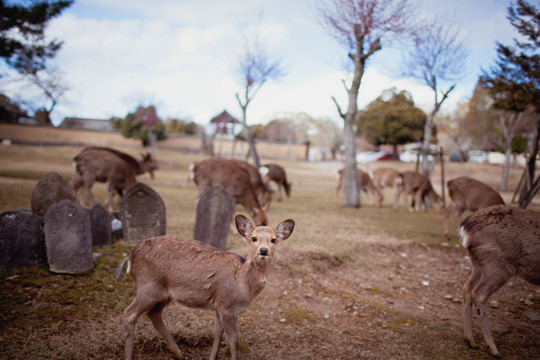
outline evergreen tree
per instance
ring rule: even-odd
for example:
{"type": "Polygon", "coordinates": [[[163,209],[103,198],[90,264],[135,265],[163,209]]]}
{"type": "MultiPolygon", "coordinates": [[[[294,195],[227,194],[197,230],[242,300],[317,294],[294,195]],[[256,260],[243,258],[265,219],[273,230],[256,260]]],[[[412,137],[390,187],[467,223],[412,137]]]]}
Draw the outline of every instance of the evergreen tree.
{"type": "Polygon", "coordinates": [[[45,30],[50,20],[58,15],[73,3],[73,0],[48,1],[31,1],[28,6],[11,4],[4,0],[0,0],[0,56],[9,67],[14,69],[24,75],[33,74],[46,68],[46,60],[54,57],[57,51],[61,48],[62,42],[55,39],[51,41],[45,41],[45,30]]]}
{"type": "Polygon", "coordinates": [[[420,109],[415,106],[411,95],[407,91],[403,90],[398,93],[395,88],[387,90],[380,96],[368,105],[366,109],[358,112],[357,122],[357,133],[366,135],[369,140],[375,145],[390,144],[394,146],[394,156],[397,156],[397,145],[421,141],[423,136],[423,130],[426,119],[426,114],[420,109]]]}
{"type": "MultiPolygon", "coordinates": [[[[536,135],[532,143],[531,154],[527,168],[525,184],[530,184],[534,176],[536,154],[538,153],[538,147],[540,128],[540,10],[524,0],[519,0],[508,8],[508,19],[521,36],[520,40],[514,39],[514,46],[508,46],[497,42],[497,59],[496,64],[483,74],[481,79],[489,89],[494,99],[494,107],[508,112],[523,113],[528,107],[532,107],[536,113],[537,122],[536,135]]],[[[524,186],[520,196],[520,207],[526,207],[540,186],[540,176],[530,187],[524,186]]]]}

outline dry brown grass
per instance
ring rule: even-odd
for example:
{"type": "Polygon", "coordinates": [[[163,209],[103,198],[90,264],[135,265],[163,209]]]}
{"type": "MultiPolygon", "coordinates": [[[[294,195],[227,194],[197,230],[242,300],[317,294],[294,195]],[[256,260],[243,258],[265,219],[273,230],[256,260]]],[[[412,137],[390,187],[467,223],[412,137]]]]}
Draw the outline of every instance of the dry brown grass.
{"type": "MultiPolygon", "coordinates": [[[[440,215],[431,210],[426,213],[408,213],[403,206],[396,212],[389,208],[389,191],[383,209],[374,208],[365,199],[361,209],[342,208],[335,194],[337,163],[281,162],[293,183],[292,197],[273,203],[269,215],[271,225],[292,217],[297,223],[293,236],[278,247],[276,260],[270,272],[268,286],[247,311],[240,316],[241,359],[489,359],[487,351],[468,349],[462,339],[461,310],[461,288],[470,271],[462,249],[456,245],[457,237],[454,231],[451,243],[445,244],[440,215]]],[[[117,359],[123,355],[122,311],[133,298],[134,290],[130,278],[113,279],[113,270],[131,248],[121,241],[108,248],[95,249],[103,254],[91,275],[78,277],[50,274],[46,266],[0,272],[0,352],[5,359],[117,359]]],[[[540,294],[537,288],[518,280],[513,280],[492,297],[500,305],[490,309],[497,344],[506,359],[536,359],[540,349],[540,330],[535,318],[540,311],[540,294]]],[[[56,171],[67,178],[72,176],[71,159],[81,148],[17,146],[0,146],[0,211],[30,206],[30,194],[38,179],[50,171],[56,171]]],[[[158,191],[166,204],[168,234],[191,237],[195,223],[194,204],[197,189],[187,181],[189,163],[202,157],[171,151],[159,151],[160,168],[154,181],[144,175],[140,179],[158,191]]],[[[165,319],[187,359],[201,359],[209,356],[212,339],[213,313],[174,305],[165,312],[165,319]]],[[[136,358],[171,359],[170,353],[145,317],[138,323],[135,348],[136,358]]],[[[448,164],[446,179],[468,173],[496,186],[501,169],[491,165],[466,166],[462,164],[448,164]]],[[[245,245],[240,237],[231,232],[226,249],[242,253],[245,245]]],[[[103,201],[106,197],[104,186],[100,184],[94,188],[95,198],[103,201]]],[[[515,186],[521,174],[521,169],[512,169],[510,185],[515,186]]],[[[412,164],[378,163],[371,167],[384,165],[413,169],[412,164]]],[[[136,155],[143,149],[125,148],[126,152],[136,155]]],[[[483,346],[483,341],[477,325],[474,334],[483,346]]],[[[220,358],[231,356],[223,345],[220,358]]],[[[508,199],[512,192],[502,194],[508,199]]]]}

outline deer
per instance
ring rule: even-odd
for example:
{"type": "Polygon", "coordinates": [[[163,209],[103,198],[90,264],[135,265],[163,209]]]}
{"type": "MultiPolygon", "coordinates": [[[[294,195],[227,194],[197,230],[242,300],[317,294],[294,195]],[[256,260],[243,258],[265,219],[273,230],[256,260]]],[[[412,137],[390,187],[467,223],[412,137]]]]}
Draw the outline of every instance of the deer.
{"type": "Polygon", "coordinates": [[[504,205],[505,203],[500,194],[485,183],[469,177],[463,176],[447,181],[447,188],[451,201],[450,205],[443,209],[444,225],[447,240],[450,238],[449,231],[449,220],[450,214],[454,216],[458,224],[460,223],[462,214],[467,210],[473,212],[490,206],[499,205],[504,205]]]}
{"type": "Polygon", "coordinates": [[[248,248],[246,257],[219,249],[198,241],[167,235],[146,240],[135,247],[128,259],[127,272],[135,279],[136,297],[125,310],[123,316],[125,335],[125,359],[129,360],[133,358],[134,334],[136,323],[141,314],[146,313],[168,348],[179,359],[183,358],[182,353],[163,321],[162,314],[166,306],[175,301],[189,307],[215,311],[214,339],[210,359],[217,359],[221,338],[225,331],[232,360],[238,360],[238,339],[237,322],[239,314],[244,311],[264,288],[267,281],[266,273],[274,255],[276,244],[285,240],[292,234],[295,224],[293,219],[284,220],[274,228],[266,226],[254,227],[249,219],[240,214],[234,218],[239,233],[247,242],[248,248]]]}
{"type": "Polygon", "coordinates": [[[395,179],[398,174],[397,170],[387,167],[381,167],[374,170],[373,173],[372,180],[375,186],[382,192],[385,187],[394,188],[395,179]]]}
{"type": "Polygon", "coordinates": [[[428,197],[434,204],[439,212],[443,207],[443,202],[439,195],[434,190],[431,183],[427,177],[413,171],[406,171],[400,173],[396,176],[394,188],[394,209],[397,210],[399,203],[399,199],[402,193],[405,193],[406,199],[410,196],[414,199],[415,207],[413,208],[410,201],[407,200],[407,204],[409,211],[420,211],[422,207],[426,211],[424,200],[424,197],[428,197]]]}
{"type": "Polygon", "coordinates": [[[149,152],[145,154],[141,153],[141,160],[136,159],[130,155],[113,148],[107,147],[91,146],[83,149],[82,152],[94,149],[110,151],[121,158],[128,163],[128,164],[132,169],[133,173],[137,176],[148,172],[151,178],[154,179],[154,171],[159,169],[158,163],[154,156],[149,152]]]}
{"type": "MultiPolygon", "coordinates": [[[[381,191],[377,188],[368,174],[362,170],[358,169],[358,176],[361,190],[365,193],[370,193],[372,206],[377,198],[378,208],[382,206],[383,199],[383,195],[381,191]]],[[[338,183],[336,189],[336,195],[337,197],[344,187],[344,175],[345,169],[343,168],[338,171],[338,183]]]]}
{"type": "Polygon", "coordinates": [[[256,167],[245,161],[237,159],[228,159],[232,162],[238,166],[243,170],[246,171],[250,178],[251,183],[253,184],[256,190],[257,197],[262,208],[266,211],[268,211],[271,205],[272,195],[268,188],[265,184],[260,173],[259,172],[256,167]]]}
{"type": "Polygon", "coordinates": [[[494,205],[477,211],[467,217],[461,224],[459,230],[461,243],[467,252],[472,266],[471,275],[463,287],[464,309],[464,337],[469,347],[476,349],[478,347],[473,337],[472,328],[472,320],[473,304],[477,310],[483,335],[492,356],[499,358],[500,354],[495,344],[490,324],[486,310],[486,304],[490,296],[503,286],[513,276],[517,276],[535,285],[540,285],[540,213],[504,205],[494,205]]]}
{"type": "Polygon", "coordinates": [[[265,164],[259,168],[259,171],[263,177],[263,181],[269,189],[271,181],[276,182],[278,189],[278,196],[277,200],[282,202],[282,187],[285,191],[287,197],[290,197],[292,183],[288,182],[286,174],[284,168],[277,164],[273,163],[268,163],[270,164],[265,164]]]}
{"type": "Polygon", "coordinates": [[[112,152],[101,149],[88,149],[78,154],[73,160],[73,166],[77,172],[72,181],[76,194],[81,187],[83,190],[83,195],[80,202],[85,206],[85,197],[90,207],[94,205],[94,200],[91,191],[91,189],[95,181],[103,182],[107,183],[108,199],[104,205],[112,212],[114,209],[113,199],[115,194],[122,196],[123,192],[137,182],[134,174],[130,166],[123,160],[112,152]]]}
{"type": "Polygon", "coordinates": [[[198,188],[199,195],[203,194],[207,189],[217,184],[221,184],[230,196],[234,199],[236,204],[242,204],[249,212],[257,226],[268,225],[266,210],[262,208],[257,196],[257,191],[250,178],[247,172],[230,160],[219,158],[210,158],[190,164],[190,176],[198,188]]]}

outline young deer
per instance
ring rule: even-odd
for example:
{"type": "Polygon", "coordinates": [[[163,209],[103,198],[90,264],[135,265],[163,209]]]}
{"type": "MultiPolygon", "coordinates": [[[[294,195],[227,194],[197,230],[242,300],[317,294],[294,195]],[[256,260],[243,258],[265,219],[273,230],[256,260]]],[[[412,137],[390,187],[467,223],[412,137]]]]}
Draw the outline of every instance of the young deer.
{"type": "MultiPolygon", "coordinates": [[[[382,207],[383,197],[382,192],[376,187],[369,175],[369,174],[359,169],[358,170],[358,176],[361,190],[365,193],[369,193],[371,197],[371,204],[374,204],[376,198],[378,207],[382,207]]],[[[344,184],[344,175],[345,169],[343,168],[338,171],[338,183],[336,189],[336,196],[343,190],[344,184]]]]}
{"type": "Polygon", "coordinates": [[[533,284],[540,285],[540,213],[504,205],[499,205],[479,210],[468,217],[462,223],[459,230],[462,244],[468,252],[472,266],[472,274],[463,287],[464,305],[464,336],[470,348],[477,348],[472,332],[472,306],[476,306],[480,320],[482,331],[490,352],[494,357],[500,357],[494,342],[490,325],[486,312],[486,304],[490,296],[505,284],[511,276],[516,275],[533,284]]]}
{"type": "Polygon", "coordinates": [[[421,207],[425,209],[424,197],[428,197],[434,204],[437,210],[441,210],[443,206],[442,200],[434,190],[431,183],[427,177],[413,171],[405,171],[397,175],[395,180],[394,205],[394,209],[397,210],[399,203],[399,198],[404,191],[409,211],[420,211],[421,207]],[[411,204],[408,200],[409,196],[413,197],[415,204],[415,208],[413,209],[411,204]]]}
{"type": "Polygon", "coordinates": [[[131,253],[128,263],[128,271],[136,281],[136,297],[124,312],[124,320],[126,336],[125,347],[125,359],[132,359],[135,325],[140,315],[146,313],[172,353],[178,358],[182,359],[182,354],[162,319],[162,313],[165,307],[173,301],[177,301],[185,306],[215,311],[214,339],[210,359],[216,360],[222,335],[225,331],[233,360],[238,359],[238,344],[237,323],[238,315],[245,310],[266,285],[266,271],[272,260],[277,243],[286,240],[293,231],[295,223],[290,219],[282,221],[276,228],[266,227],[254,227],[250,221],[242,215],[236,215],[235,220],[238,231],[246,240],[249,247],[246,257],[214,248],[201,242],[172,236],[165,236],[149,239],[139,244],[131,253]]]}
{"type": "Polygon", "coordinates": [[[257,191],[248,173],[235,163],[227,159],[217,158],[209,158],[190,165],[190,174],[191,178],[197,186],[200,194],[203,194],[205,190],[217,184],[221,184],[237,204],[241,204],[249,211],[255,222],[259,226],[268,224],[266,211],[261,205],[257,196],[257,191]]]}
{"type": "Polygon", "coordinates": [[[459,225],[463,212],[467,210],[473,212],[491,206],[505,204],[500,194],[489,186],[479,181],[472,178],[463,176],[451,180],[447,182],[448,193],[451,200],[451,204],[443,209],[444,225],[446,237],[449,238],[449,218],[452,213],[459,225]]]}
{"type": "Polygon", "coordinates": [[[237,159],[223,159],[221,160],[229,161],[237,165],[249,175],[251,182],[255,188],[258,200],[262,208],[266,211],[268,211],[271,205],[272,195],[268,188],[265,184],[263,180],[261,175],[256,167],[245,161],[237,159]]]}
{"type": "Polygon", "coordinates": [[[292,184],[287,181],[286,173],[284,169],[279,165],[274,163],[269,163],[271,164],[266,164],[259,169],[260,172],[263,177],[263,181],[268,188],[270,181],[274,181],[278,187],[278,196],[277,200],[282,202],[282,189],[283,187],[288,198],[290,196],[292,184]]]}
{"type": "Polygon", "coordinates": [[[381,192],[386,187],[393,188],[398,171],[394,169],[386,167],[382,167],[374,170],[372,179],[374,184],[381,192]]]}
{"type": "Polygon", "coordinates": [[[95,181],[103,182],[107,182],[108,198],[105,205],[110,211],[114,211],[113,198],[116,193],[121,197],[124,191],[137,182],[132,170],[126,162],[112,152],[102,149],[88,149],[78,154],[73,160],[73,165],[77,173],[72,180],[76,194],[81,187],[84,195],[81,199],[82,204],[85,205],[84,197],[88,202],[90,207],[94,205],[94,200],[91,191],[91,189],[95,181]]]}
{"type": "Polygon", "coordinates": [[[126,153],[120,151],[113,148],[107,147],[92,146],[84,148],[81,152],[97,149],[98,150],[105,150],[113,153],[119,157],[127,163],[130,167],[135,175],[140,175],[148,172],[151,178],[154,179],[154,171],[159,169],[157,160],[153,157],[151,153],[147,153],[146,155],[141,153],[141,160],[138,160],[126,153]]]}

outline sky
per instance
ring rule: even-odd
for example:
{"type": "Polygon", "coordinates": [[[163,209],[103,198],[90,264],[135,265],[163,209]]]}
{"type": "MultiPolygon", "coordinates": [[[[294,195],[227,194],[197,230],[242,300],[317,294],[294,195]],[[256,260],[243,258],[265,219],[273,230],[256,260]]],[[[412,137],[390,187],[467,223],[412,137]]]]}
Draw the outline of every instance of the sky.
{"type": "MultiPolygon", "coordinates": [[[[265,84],[248,107],[248,124],[265,124],[281,115],[292,112],[304,112],[315,118],[328,118],[342,124],[331,97],[335,96],[342,108],[347,108],[347,94],[341,81],[349,75],[344,69],[347,53],[320,25],[314,11],[315,0],[75,0],[74,4],[51,22],[47,30],[49,36],[63,40],[64,44],[54,60],[69,88],[53,113],[53,123],[58,124],[65,117],[108,119],[113,116],[124,117],[139,105],[155,105],[160,119],[175,118],[189,120],[203,125],[224,110],[241,119],[241,110],[234,95],[242,89],[236,70],[238,57],[245,43],[243,36],[258,27],[267,46],[283,65],[285,76],[265,84]]],[[[458,103],[470,97],[482,68],[488,69],[496,58],[496,41],[511,45],[516,34],[506,18],[509,0],[420,0],[419,11],[442,16],[458,26],[469,50],[469,56],[462,76],[441,110],[450,113],[458,103]]],[[[383,49],[369,60],[358,98],[359,109],[363,108],[387,89],[393,87],[410,92],[417,106],[427,112],[433,108],[433,91],[415,80],[401,77],[399,67],[402,56],[395,48],[397,44],[383,44],[383,49]]],[[[22,90],[8,87],[3,90],[10,96],[22,90]]]]}

